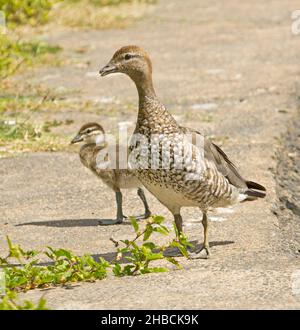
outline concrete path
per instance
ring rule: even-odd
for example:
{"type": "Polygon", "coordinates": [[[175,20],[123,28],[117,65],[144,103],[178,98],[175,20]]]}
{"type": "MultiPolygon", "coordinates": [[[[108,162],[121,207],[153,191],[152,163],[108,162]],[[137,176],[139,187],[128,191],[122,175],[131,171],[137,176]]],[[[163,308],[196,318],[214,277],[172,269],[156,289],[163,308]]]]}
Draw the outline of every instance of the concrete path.
{"type": "MultiPolygon", "coordinates": [[[[84,121],[97,120],[109,129],[116,130],[116,123],[121,120],[135,121],[136,110],[126,111],[128,104],[136,105],[137,97],[133,84],[119,74],[100,79],[95,73],[106,63],[117,48],[126,44],[137,44],[145,47],[153,58],[155,87],[159,96],[181,123],[194,127],[212,136],[225,150],[247,178],[267,186],[268,194],[264,200],[238,205],[229,212],[219,211],[212,215],[210,234],[212,256],[210,260],[182,261],[185,270],[136,277],[120,278],[110,277],[103,281],[76,285],[70,290],[59,288],[47,290],[46,298],[50,307],[63,309],[80,308],[128,309],[133,308],[300,308],[300,263],[296,250],[290,248],[289,239],[281,229],[281,223],[273,212],[277,198],[275,170],[277,165],[276,152],[280,146],[280,136],[285,132],[287,123],[296,114],[299,76],[299,36],[292,35],[290,13],[300,7],[298,1],[291,0],[242,2],[237,0],[223,1],[165,1],[159,2],[148,17],[131,28],[124,30],[100,31],[53,32],[44,37],[63,46],[70,59],[75,58],[88,66],[75,66],[72,61],[64,67],[36,71],[30,81],[47,83],[50,87],[73,89],[76,98],[124,104],[124,111],[110,114],[63,111],[58,114],[46,114],[59,119],[66,116],[75,120],[64,133],[73,134],[84,121]],[[75,48],[87,47],[85,54],[76,53],[75,48]]],[[[64,247],[78,254],[90,253],[112,258],[114,249],[108,237],[124,238],[133,235],[129,223],[113,227],[98,226],[98,219],[115,216],[114,195],[83,168],[74,152],[60,153],[41,153],[0,160],[1,187],[0,214],[0,254],[5,253],[5,234],[25,248],[64,247]]],[[[202,242],[201,213],[196,209],[186,209],[183,213],[186,231],[190,239],[202,242]]],[[[141,213],[142,206],[133,190],[124,196],[126,213],[141,213]]],[[[171,216],[149,193],[148,196],[153,212],[167,217],[167,223],[171,225],[171,216]]],[[[37,298],[45,291],[35,290],[25,294],[26,298],[37,298]]]]}

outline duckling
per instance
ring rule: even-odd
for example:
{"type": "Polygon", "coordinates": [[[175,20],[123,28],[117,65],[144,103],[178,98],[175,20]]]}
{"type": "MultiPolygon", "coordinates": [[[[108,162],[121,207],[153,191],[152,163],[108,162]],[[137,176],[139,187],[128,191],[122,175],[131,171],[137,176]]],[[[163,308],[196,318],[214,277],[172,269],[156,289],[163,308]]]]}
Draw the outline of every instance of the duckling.
{"type": "Polygon", "coordinates": [[[208,235],[208,218],[207,214],[209,210],[218,207],[225,207],[243,201],[265,197],[266,188],[257,183],[246,180],[241,176],[235,166],[221,148],[195,130],[180,126],[157,97],[152,83],[152,65],[148,53],[138,46],[125,46],[116,51],[109,63],[100,70],[100,75],[104,76],[117,72],[127,74],[135,84],[138,92],[139,106],[137,121],[135,130],[131,140],[131,146],[130,163],[132,168],[136,168],[136,175],[143,184],[162,204],[168,208],[173,215],[178,231],[182,233],[182,217],[180,212],[182,207],[199,207],[202,212],[202,222],[204,229],[204,241],[202,247],[196,251],[192,257],[201,257],[208,258],[210,254],[208,235]],[[157,136],[161,137],[160,143],[156,147],[160,162],[156,168],[151,168],[151,158],[144,157],[144,164],[137,162],[137,158],[132,159],[131,154],[140,153],[140,142],[136,141],[138,135],[145,136],[149,153],[150,153],[153,143],[150,137],[157,136]],[[163,145],[169,145],[169,165],[167,169],[162,165],[162,161],[166,156],[163,145]],[[177,166],[178,159],[184,159],[183,166],[177,166]],[[184,150],[189,150],[183,158],[184,150]]]}
{"type": "MultiPolygon", "coordinates": [[[[108,155],[108,144],[106,141],[106,136],[103,127],[97,123],[87,123],[81,127],[78,133],[71,142],[73,144],[81,142],[85,144],[81,146],[79,154],[82,164],[89,169],[109,187],[115,192],[117,208],[117,215],[115,220],[101,220],[99,223],[105,225],[122,224],[124,216],[122,206],[122,194],[121,189],[126,189],[137,188],[137,193],[143,203],[145,210],[144,215],[135,217],[138,219],[144,219],[149,218],[151,214],[141,183],[135,175],[133,170],[125,169],[109,169],[110,162],[108,155]],[[101,152],[103,156],[101,162],[97,158],[101,152]]],[[[116,148],[119,152],[119,146],[117,143],[116,148]]]]}

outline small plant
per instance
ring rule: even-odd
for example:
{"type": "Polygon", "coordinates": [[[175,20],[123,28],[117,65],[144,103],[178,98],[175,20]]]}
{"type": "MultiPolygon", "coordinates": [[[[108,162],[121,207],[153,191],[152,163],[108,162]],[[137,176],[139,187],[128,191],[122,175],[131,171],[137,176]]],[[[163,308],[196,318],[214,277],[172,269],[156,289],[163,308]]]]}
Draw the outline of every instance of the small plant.
{"type": "Polygon", "coordinates": [[[106,269],[111,265],[101,257],[97,262],[91,255],[85,255],[80,257],[75,255],[71,252],[64,249],[54,249],[50,247],[43,253],[52,263],[47,266],[38,266],[39,259],[36,257],[42,252],[36,251],[25,251],[18,245],[13,245],[7,236],[9,252],[7,258],[0,258],[0,265],[5,271],[6,287],[11,290],[20,290],[24,291],[37,288],[82,281],[92,281],[105,278],[107,274],[106,269]],[[11,259],[16,260],[19,264],[18,266],[10,262],[11,259]]]}
{"type": "Polygon", "coordinates": [[[17,298],[16,292],[59,285],[66,285],[77,282],[90,282],[103,279],[107,277],[109,269],[112,269],[112,274],[118,277],[140,275],[150,273],[165,272],[169,270],[167,267],[154,265],[156,261],[171,263],[181,270],[182,266],[173,256],[166,256],[167,249],[174,248],[178,249],[184,257],[188,256],[187,248],[192,246],[184,235],[179,235],[175,227],[176,238],[167,244],[163,245],[158,245],[148,240],[155,233],[166,236],[170,233],[169,229],[163,225],[164,218],[160,216],[153,216],[146,222],[146,226],[141,230],[135,218],[131,218],[131,223],[135,233],[135,237],[130,240],[128,239],[117,241],[111,238],[117,250],[115,260],[111,263],[100,257],[96,260],[90,255],[77,256],[70,251],[61,248],[57,249],[48,246],[45,252],[33,250],[26,251],[17,244],[13,244],[7,236],[8,253],[6,257],[0,257],[0,269],[4,270],[5,276],[6,294],[0,301],[0,309],[46,309],[46,300],[42,297],[37,304],[27,301],[20,303],[17,298]],[[41,255],[48,257],[49,264],[44,266],[39,265],[41,255]],[[142,239],[142,243],[138,242],[142,239]]]}
{"type": "MultiPolygon", "coordinates": [[[[122,240],[119,242],[111,239],[117,248],[117,255],[113,269],[114,274],[117,276],[132,275],[136,275],[157,272],[165,272],[169,269],[165,267],[150,267],[150,263],[159,260],[165,260],[175,265],[178,269],[182,268],[178,261],[173,257],[168,257],[163,254],[168,248],[178,248],[183,256],[188,257],[187,247],[192,246],[187,240],[185,236],[181,235],[179,240],[175,239],[168,244],[160,246],[148,240],[153,233],[158,233],[167,236],[170,232],[168,228],[162,224],[165,219],[161,216],[153,216],[148,220],[145,229],[141,231],[135,218],[131,218],[131,222],[136,234],[135,238],[132,240],[122,240]],[[123,258],[131,263],[122,266],[117,262],[123,258]],[[144,243],[141,245],[137,245],[137,239],[142,238],[144,243]]],[[[175,225],[176,238],[179,236],[175,225]]]]}
{"type": "Polygon", "coordinates": [[[42,296],[36,304],[28,300],[27,300],[20,302],[18,298],[17,293],[12,291],[8,291],[6,295],[4,296],[0,302],[0,310],[49,310],[46,306],[46,301],[42,296]]]}

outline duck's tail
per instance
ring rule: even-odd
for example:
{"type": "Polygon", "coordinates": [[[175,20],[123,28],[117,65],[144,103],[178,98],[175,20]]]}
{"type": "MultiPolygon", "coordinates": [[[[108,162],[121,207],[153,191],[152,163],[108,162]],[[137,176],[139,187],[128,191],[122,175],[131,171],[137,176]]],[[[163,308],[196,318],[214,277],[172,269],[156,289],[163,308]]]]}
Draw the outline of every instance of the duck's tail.
{"type": "Polygon", "coordinates": [[[264,198],[266,195],[266,188],[263,186],[255,182],[251,181],[246,181],[246,184],[248,189],[244,192],[247,196],[247,200],[253,200],[259,198],[264,198]]]}

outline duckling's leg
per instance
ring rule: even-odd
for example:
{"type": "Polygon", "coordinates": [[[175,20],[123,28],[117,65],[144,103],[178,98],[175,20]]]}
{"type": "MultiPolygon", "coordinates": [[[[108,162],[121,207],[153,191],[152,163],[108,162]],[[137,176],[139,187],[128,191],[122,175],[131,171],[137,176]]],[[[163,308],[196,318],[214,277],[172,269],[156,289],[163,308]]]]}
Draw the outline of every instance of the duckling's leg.
{"type": "Polygon", "coordinates": [[[123,222],[124,214],[123,216],[122,203],[122,194],[120,190],[118,190],[115,192],[117,207],[117,216],[115,220],[111,219],[104,219],[99,221],[99,224],[104,225],[109,225],[120,224],[123,222]]]}
{"type": "Polygon", "coordinates": [[[117,191],[116,194],[117,211],[117,220],[116,218],[117,223],[122,223],[123,221],[123,219],[124,215],[123,217],[122,202],[122,195],[121,191],[117,191]]]}
{"type": "Polygon", "coordinates": [[[208,237],[208,220],[207,213],[205,212],[203,212],[202,225],[203,223],[204,233],[204,239],[203,246],[199,249],[189,255],[190,259],[209,258],[210,256],[209,244],[208,237]]]}
{"type": "Polygon", "coordinates": [[[151,216],[151,212],[148,205],[144,192],[142,188],[138,188],[137,193],[138,195],[142,201],[144,206],[145,212],[143,215],[136,216],[135,218],[138,219],[146,219],[150,217],[151,216]]]}

